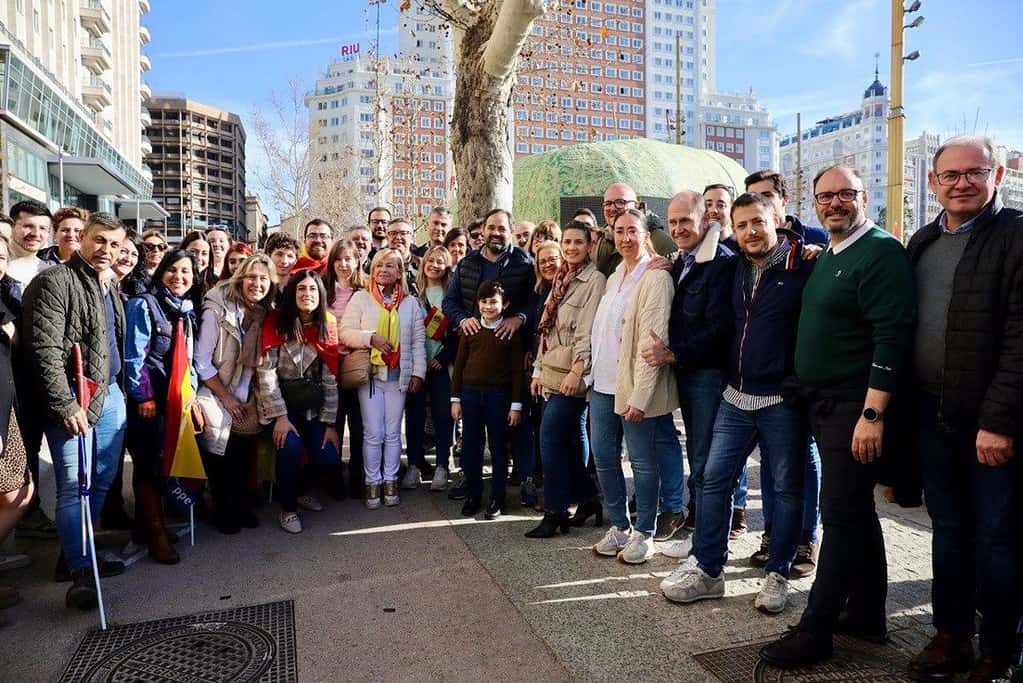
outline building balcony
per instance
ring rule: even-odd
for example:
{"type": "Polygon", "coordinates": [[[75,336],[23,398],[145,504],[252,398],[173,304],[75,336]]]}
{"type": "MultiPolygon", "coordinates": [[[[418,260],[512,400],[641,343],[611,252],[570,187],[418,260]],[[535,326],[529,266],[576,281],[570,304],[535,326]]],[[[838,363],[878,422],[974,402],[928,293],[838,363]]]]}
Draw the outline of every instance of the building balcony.
{"type": "Polygon", "coordinates": [[[108,12],[100,0],[81,0],[80,9],[80,20],[83,27],[87,31],[94,36],[98,37],[111,31],[111,18],[108,12]]]}
{"type": "Polygon", "coordinates": [[[139,25],[139,35],[140,43],[144,45],[149,43],[151,39],[150,33],[147,27],[143,25],[139,25]]]}
{"type": "Polygon", "coordinates": [[[151,115],[148,109],[143,106],[140,111],[140,121],[143,128],[149,128],[152,124],[152,120],[151,115]]]}
{"type": "Polygon", "coordinates": [[[111,53],[109,49],[99,41],[90,41],[90,43],[81,47],[81,57],[83,65],[87,69],[97,75],[111,68],[111,53]]]}
{"type": "Polygon", "coordinates": [[[150,86],[144,80],[140,84],[140,92],[141,98],[143,102],[151,98],[152,96],[152,91],[150,86]]]}
{"type": "Polygon", "coordinates": [[[140,53],[140,67],[142,74],[150,70],[152,66],[150,58],[144,53],[140,53]]]}
{"type": "Polygon", "coordinates": [[[99,112],[112,104],[112,90],[110,85],[103,79],[94,75],[83,83],[82,88],[82,96],[86,105],[95,112],[99,112]]]}
{"type": "Polygon", "coordinates": [[[149,0],[139,0],[139,6],[140,14],[144,14],[149,13],[151,8],[149,0]]]}
{"type": "Polygon", "coordinates": [[[153,149],[151,140],[145,135],[141,135],[141,151],[143,155],[148,155],[152,154],[153,149]]]}

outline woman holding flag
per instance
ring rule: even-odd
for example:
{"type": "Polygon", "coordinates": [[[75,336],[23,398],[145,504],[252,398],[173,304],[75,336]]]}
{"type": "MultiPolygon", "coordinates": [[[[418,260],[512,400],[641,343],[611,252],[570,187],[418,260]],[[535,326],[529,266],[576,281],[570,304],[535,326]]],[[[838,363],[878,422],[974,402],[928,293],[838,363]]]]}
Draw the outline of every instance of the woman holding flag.
{"type": "MultiPolygon", "coordinates": [[[[188,382],[188,392],[194,393],[197,381],[191,367],[197,318],[190,297],[198,268],[192,253],[181,248],[168,253],[157,266],[148,291],[128,300],[125,308],[126,326],[124,370],[127,393],[127,445],[133,460],[133,486],[136,503],[134,539],[137,543],[147,542],[151,558],[162,564],[177,564],[180,559],[166,531],[161,496],[165,461],[172,463],[177,453],[182,413],[174,415],[168,403],[176,398],[180,406],[183,383],[188,382]],[[182,354],[185,362],[174,363],[175,354],[182,354]]],[[[191,438],[196,460],[198,455],[193,432],[191,438]]]]}
{"type": "MultiPolygon", "coordinates": [[[[423,255],[417,279],[417,287],[424,314],[425,337],[427,368],[424,387],[434,426],[436,453],[436,465],[431,486],[431,491],[444,491],[448,483],[449,461],[454,429],[450,411],[451,389],[449,367],[453,362],[458,346],[457,330],[447,320],[442,311],[442,302],[452,274],[452,256],[444,246],[436,246],[427,250],[423,255]]],[[[417,417],[416,424],[408,425],[407,430],[422,435],[425,428],[425,409],[417,417]]]]}
{"type": "Polygon", "coordinates": [[[364,440],[364,462],[366,481],[365,504],[370,509],[380,508],[382,491],[385,505],[399,505],[397,478],[401,452],[401,424],[407,391],[419,391],[426,374],[424,316],[419,302],[405,291],[403,284],[404,260],[399,250],[385,248],[378,251],[371,262],[369,288],[355,293],[345,311],[341,324],[341,342],[349,348],[370,348],[370,381],[358,389],[365,431],[364,440]]]}
{"type": "Polygon", "coordinates": [[[277,450],[276,468],[278,497],[282,508],[278,521],[283,530],[296,535],[304,529],[297,513],[302,455],[304,451],[308,459],[307,467],[316,469],[322,482],[335,482],[340,476],[340,444],[335,425],[338,407],[337,373],[339,357],[336,322],[327,308],[325,287],[319,276],[312,269],[303,269],[292,274],[285,289],[281,307],[268,315],[263,324],[261,339],[263,361],[257,370],[257,401],[261,423],[273,423],[272,439],[277,450]]]}

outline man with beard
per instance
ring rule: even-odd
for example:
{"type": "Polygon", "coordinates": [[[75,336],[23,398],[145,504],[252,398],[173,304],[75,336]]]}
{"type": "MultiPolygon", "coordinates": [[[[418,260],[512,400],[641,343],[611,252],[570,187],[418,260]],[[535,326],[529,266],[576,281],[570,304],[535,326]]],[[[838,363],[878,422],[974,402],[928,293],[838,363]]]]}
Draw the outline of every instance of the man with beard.
{"type": "Polygon", "coordinates": [[[785,223],[782,227],[790,232],[794,232],[799,239],[803,240],[803,244],[818,244],[824,247],[828,242],[828,234],[825,230],[808,225],[804,225],[794,216],[785,215],[785,205],[789,200],[789,193],[785,186],[785,179],[778,171],[765,170],[749,174],[746,178],[746,191],[761,194],[770,199],[779,215],[785,217],[785,223]]]}
{"type": "Polygon", "coordinates": [[[48,243],[52,230],[52,214],[46,206],[34,200],[26,200],[13,205],[11,216],[14,222],[11,235],[10,254],[7,275],[16,280],[25,288],[38,273],[54,265],[39,258],[38,254],[48,243]]]}
{"type": "Polygon", "coordinates": [[[391,221],[392,217],[390,210],[385,207],[376,207],[371,210],[368,215],[367,224],[372,236],[372,248],[367,260],[370,261],[377,250],[387,246],[387,225],[391,221]]]}
{"type": "Polygon", "coordinates": [[[885,411],[912,344],[916,305],[912,272],[903,245],[866,218],[867,193],[857,170],[841,165],[825,168],[813,181],[817,215],[831,239],[804,291],[796,341],[795,372],[807,398],[811,429],[819,447],[822,462],[821,515],[824,529],[815,581],[799,624],[778,640],[761,648],[760,658],[778,668],[803,667],[831,657],[833,633],[841,633],[877,643],[886,640],[885,609],[887,578],[884,539],[873,501],[883,437],[887,436],[885,411]]]}
{"type": "MultiPolygon", "coordinates": [[[[614,183],[607,188],[604,194],[602,207],[606,226],[602,232],[594,250],[596,267],[606,277],[610,277],[621,261],[621,256],[615,249],[613,240],[610,235],[610,227],[618,216],[630,208],[637,208],[638,201],[636,191],[625,183],[614,183]]],[[[649,233],[651,244],[658,255],[667,256],[675,251],[675,246],[672,240],[665,232],[663,228],[651,225],[649,233]]]]}
{"type": "Polygon", "coordinates": [[[433,208],[427,218],[426,225],[428,236],[428,240],[421,245],[412,247],[411,252],[416,256],[420,258],[432,247],[439,246],[443,246],[444,239],[451,227],[452,219],[450,212],[447,208],[440,206],[433,208]]]}
{"type": "Polygon", "coordinates": [[[333,233],[331,226],[322,219],[314,218],[305,225],[304,232],[304,253],[297,260],[293,269],[294,271],[311,269],[318,274],[322,275],[327,265],[326,260],[332,243],[333,233]]]}

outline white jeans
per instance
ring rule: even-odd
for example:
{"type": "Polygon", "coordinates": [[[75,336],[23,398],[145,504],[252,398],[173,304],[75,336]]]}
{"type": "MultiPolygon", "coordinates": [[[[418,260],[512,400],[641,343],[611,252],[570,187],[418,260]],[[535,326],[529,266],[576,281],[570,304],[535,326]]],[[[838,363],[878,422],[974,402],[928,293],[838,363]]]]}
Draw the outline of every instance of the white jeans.
{"type": "Polygon", "coordinates": [[[358,392],[364,427],[364,460],[365,480],[367,484],[397,480],[401,454],[401,437],[402,419],[405,403],[405,394],[399,390],[399,381],[385,381],[374,380],[358,388],[358,392]],[[381,460],[383,464],[383,477],[381,477],[381,460]]]}

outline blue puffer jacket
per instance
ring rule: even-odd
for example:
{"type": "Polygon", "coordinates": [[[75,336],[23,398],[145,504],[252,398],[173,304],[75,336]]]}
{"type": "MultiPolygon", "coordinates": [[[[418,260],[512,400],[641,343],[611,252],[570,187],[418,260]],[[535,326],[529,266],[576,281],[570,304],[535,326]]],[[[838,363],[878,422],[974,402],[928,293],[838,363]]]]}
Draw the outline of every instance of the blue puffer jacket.
{"type": "Polygon", "coordinates": [[[806,244],[824,246],[826,247],[829,241],[829,235],[823,228],[812,226],[804,226],[797,217],[787,215],[785,218],[786,221],[785,228],[794,233],[806,244]]]}
{"type": "Polygon", "coordinates": [[[745,284],[752,265],[745,257],[739,256],[733,279],[732,297],[735,331],[729,360],[728,381],[731,386],[745,393],[763,396],[779,395],[782,381],[787,377],[794,375],[794,351],[803,290],[816,262],[802,260],[803,242],[790,233],[778,232],[788,253],[786,259],[764,273],[751,296],[747,294],[745,284]]]}
{"type": "Polygon", "coordinates": [[[731,301],[731,292],[737,260],[735,254],[720,243],[712,261],[694,264],[681,283],[679,279],[684,263],[680,257],[672,267],[672,277],[676,287],[669,324],[669,347],[675,355],[680,382],[687,372],[710,368],[724,370],[728,363],[728,353],[734,333],[734,319],[731,301]]]}

